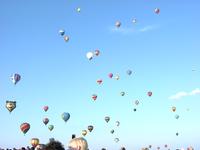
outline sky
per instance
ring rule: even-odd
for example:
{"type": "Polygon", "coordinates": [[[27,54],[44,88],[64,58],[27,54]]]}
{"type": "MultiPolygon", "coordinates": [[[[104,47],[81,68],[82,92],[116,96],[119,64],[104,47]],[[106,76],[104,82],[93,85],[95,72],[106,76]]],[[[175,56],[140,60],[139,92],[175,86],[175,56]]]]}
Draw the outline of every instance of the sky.
{"type": "Polygon", "coordinates": [[[65,0],[0,0],[0,7],[0,121],[0,147],[7,148],[30,146],[30,138],[39,138],[41,143],[47,143],[51,136],[62,142],[66,148],[72,134],[81,135],[82,130],[87,129],[87,125],[94,125],[94,130],[85,136],[91,150],[99,150],[104,147],[110,150],[116,150],[123,146],[129,150],[136,149],[150,145],[155,149],[159,146],[162,150],[165,144],[172,148],[186,148],[191,145],[196,149],[200,149],[199,139],[200,135],[199,107],[200,103],[200,46],[199,37],[200,33],[199,8],[200,2],[196,0],[184,1],[178,0],[158,1],[152,0],[148,1],[144,0],[92,0],[77,1],[65,0]],[[12,100],[17,102],[17,108],[10,114],[5,106],[6,100],[12,100]],[[100,55],[89,61],[86,56],[86,52],[100,49],[100,55]],[[19,127],[24,122],[28,122],[31,126],[30,130],[24,136],[19,127]],[[14,73],[21,74],[21,79],[15,86],[9,78],[14,73]],[[63,28],[70,41],[66,43],[58,31],[63,28]],[[65,123],[60,116],[64,112],[70,113],[70,119],[65,123]],[[109,73],[120,76],[119,80],[108,78],[109,73]],[[43,123],[42,119],[47,116],[50,121],[46,127],[43,123]],[[115,27],[116,20],[121,22],[120,28],[115,27]],[[43,106],[49,105],[49,110],[44,113],[43,106]],[[104,116],[110,116],[110,121],[106,124],[104,116]],[[55,126],[51,132],[48,128],[49,123],[55,126]],[[101,86],[96,83],[97,79],[103,79],[101,86]],[[133,70],[131,76],[126,73],[127,69],[133,70]],[[154,13],[155,8],[161,9],[159,14],[154,13]],[[150,97],[146,96],[149,90],[154,94],[150,97]],[[97,100],[93,101],[91,96],[97,94],[97,100]],[[135,107],[134,100],[139,100],[140,104],[135,107]],[[171,111],[172,105],[177,108],[176,112],[171,111]],[[181,117],[177,120],[173,117],[177,114],[181,117]],[[119,143],[114,142],[115,137],[120,139],[119,143]],[[120,126],[116,127],[116,121],[120,121],[120,126]],[[137,19],[136,24],[132,23],[133,18],[137,19]],[[125,91],[125,96],[120,95],[121,91],[125,91]],[[114,134],[109,133],[111,129],[115,130],[114,134]],[[136,108],[136,113],[132,110],[136,108]],[[179,136],[175,136],[178,131],[179,136]],[[77,12],[78,7],[81,11],[77,12]]]}

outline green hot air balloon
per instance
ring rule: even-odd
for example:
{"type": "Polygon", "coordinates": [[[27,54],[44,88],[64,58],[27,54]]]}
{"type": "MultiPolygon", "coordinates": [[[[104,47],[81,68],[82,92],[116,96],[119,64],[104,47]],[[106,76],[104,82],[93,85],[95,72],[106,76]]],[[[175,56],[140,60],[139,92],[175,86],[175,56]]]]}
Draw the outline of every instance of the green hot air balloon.
{"type": "Polygon", "coordinates": [[[48,128],[51,132],[54,128],[54,126],[53,125],[49,125],[48,128]]]}

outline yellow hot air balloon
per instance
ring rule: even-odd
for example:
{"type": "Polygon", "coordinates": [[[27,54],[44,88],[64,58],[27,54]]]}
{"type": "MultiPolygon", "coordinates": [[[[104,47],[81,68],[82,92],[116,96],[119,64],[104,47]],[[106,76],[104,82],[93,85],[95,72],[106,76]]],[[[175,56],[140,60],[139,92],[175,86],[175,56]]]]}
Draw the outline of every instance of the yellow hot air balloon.
{"type": "Polygon", "coordinates": [[[10,113],[16,108],[16,101],[6,101],[6,107],[10,113]]]}
{"type": "Polygon", "coordinates": [[[32,138],[31,140],[31,144],[34,148],[35,147],[39,144],[39,139],[37,138],[32,138]]]}
{"type": "Polygon", "coordinates": [[[75,138],[70,141],[68,145],[68,148],[71,149],[77,149],[84,150],[88,150],[88,144],[86,140],[87,139],[85,139],[81,137],[77,138],[75,138]]]}
{"type": "Polygon", "coordinates": [[[87,135],[87,130],[82,130],[82,135],[85,136],[87,135]]]}

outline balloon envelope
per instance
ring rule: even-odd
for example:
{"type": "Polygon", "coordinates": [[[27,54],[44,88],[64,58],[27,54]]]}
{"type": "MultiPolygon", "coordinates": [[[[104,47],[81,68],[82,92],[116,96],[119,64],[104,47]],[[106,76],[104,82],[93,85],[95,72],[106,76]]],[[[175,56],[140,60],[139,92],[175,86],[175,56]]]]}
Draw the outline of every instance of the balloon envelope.
{"type": "Polygon", "coordinates": [[[6,101],[6,107],[10,113],[16,108],[16,101],[6,101]]]}
{"type": "Polygon", "coordinates": [[[106,116],[105,119],[106,122],[108,123],[110,121],[110,117],[106,116]]]}
{"type": "Polygon", "coordinates": [[[39,144],[39,139],[37,138],[32,138],[31,140],[31,144],[34,148],[35,147],[39,144]]]}
{"type": "Polygon", "coordinates": [[[116,125],[119,126],[120,124],[120,122],[118,121],[116,121],[116,125]]]}
{"type": "Polygon", "coordinates": [[[160,12],[160,9],[159,8],[155,8],[154,12],[157,14],[161,13],[160,12]]]}
{"type": "Polygon", "coordinates": [[[135,102],[135,105],[139,105],[139,101],[137,99],[135,102]]]}
{"type": "Polygon", "coordinates": [[[69,36],[64,36],[64,39],[67,43],[69,40],[69,36]]]}
{"type": "Polygon", "coordinates": [[[86,56],[90,61],[92,59],[94,55],[93,54],[92,52],[88,52],[86,55],[86,56]]]}
{"type": "Polygon", "coordinates": [[[116,21],[115,25],[118,29],[121,25],[121,22],[120,21],[116,21]]]}
{"type": "Polygon", "coordinates": [[[110,132],[112,135],[114,132],[113,128],[110,132]]]}
{"type": "Polygon", "coordinates": [[[125,95],[125,92],[122,92],[120,93],[122,97],[123,96],[125,95]]]}
{"type": "Polygon", "coordinates": [[[95,94],[94,95],[93,93],[92,98],[94,101],[97,99],[97,95],[95,94]]]}
{"type": "Polygon", "coordinates": [[[27,133],[30,128],[30,124],[28,123],[22,123],[20,126],[21,131],[25,134],[27,133]]]}
{"type": "Polygon", "coordinates": [[[150,98],[152,96],[152,92],[150,91],[147,93],[150,98]]]}
{"type": "Polygon", "coordinates": [[[44,118],[43,121],[44,124],[47,125],[49,121],[49,119],[48,118],[44,118]]]}
{"type": "Polygon", "coordinates": [[[16,73],[11,76],[11,81],[12,79],[13,84],[15,84],[15,85],[20,81],[21,77],[19,74],[16,73]]]}
{"type": "Polygon", "coordinates": [[[53,125],[49,125],[48,128],[51,132],[54,128],[54,126],[53,125]]]}
{"type": "Polygon", "coordinates": [[[82,135],[85,136],[86,136],[87,132],[87,130],[82,130],[82,135]]]}
{"type": "Polygon", "coordinates": [[[116,143],[119,142],[119,138],[115,138],[114,140],[116,143]]]}
{"type": "Polygon", "coordinates": [[[45,112],[48,111],[49,107],[48,106],[44,106],[43,109],[45,112]]]}
{"type": "Polygon", "coordinates": [[[174,105],[172,108],[173,113],[174,112],[176,111],[176,107],[174,105]]]}
{"type": "Polygon", "coordinates": [[[94,127],[91,125],[90,126],[89,124],[88,129],[91,133],[94,127]]]}
{"type": "Polygon", "coordinates": [[[64,121],[67,122],[69,120],[70,116],[70,114],[65,112],[61,115],[61,116],[64,121]]]}
{"type": "Polygon", "coordinates": [[[97,56],[99,56],[100,52],[99,50],[95,50],[94,54],[97,56]]]}
{"type": "Polygon", "coordinates": [[[110,73],[108,74],[109,78],[112,78],[114,76],[112,75],[114,74],[110,73]]]}
{"type": "Polygon", "coordinates": [[[62,29],[60,30],[59,31],[59,32],[62,37],[65,33],[66,32],[62,29]]]}
{"type": "Polygon", "coordinates": [[[132,71],[131,70],[127,70],[127,74],[130,75],[132,74],[132,71]]]}

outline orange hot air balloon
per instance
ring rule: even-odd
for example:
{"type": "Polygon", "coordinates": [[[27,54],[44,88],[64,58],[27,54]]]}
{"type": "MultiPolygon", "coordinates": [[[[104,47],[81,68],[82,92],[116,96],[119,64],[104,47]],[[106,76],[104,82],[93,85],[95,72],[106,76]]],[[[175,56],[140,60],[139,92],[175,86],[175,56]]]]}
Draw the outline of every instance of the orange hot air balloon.
{"type": "Polygon", "coordinates": [[[25,134],[24,135],[27,133],[30,128],[30,124],[28,123],[22,123],[20,126],[21,131],[25,134]]]}
{"type": "Polygon", "coordinates": [[[174,105],[172,108],[173,113],[174,112],[176,111],[176,107],[174,105]]]}
{"type": "Polygon", "coordinates": [[[31,144],[34,148],[35,147],[39,144],[39,139],[37,138],[32,138],[31,140],[31,144]]]}

